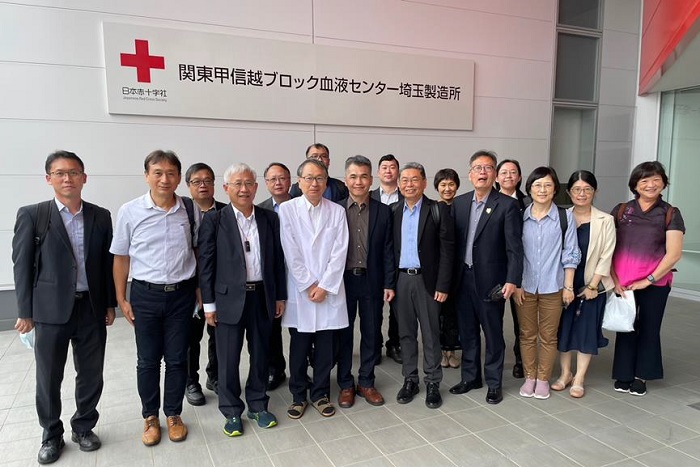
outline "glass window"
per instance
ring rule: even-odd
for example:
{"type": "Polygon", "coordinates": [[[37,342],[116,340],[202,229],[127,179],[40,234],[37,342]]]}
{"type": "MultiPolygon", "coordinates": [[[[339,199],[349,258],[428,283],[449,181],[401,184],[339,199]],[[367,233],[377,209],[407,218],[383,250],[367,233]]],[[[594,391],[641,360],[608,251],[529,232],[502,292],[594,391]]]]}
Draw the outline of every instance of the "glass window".
{"type": "Polygon", "coordinates": [[[590,102],[597,102],[596,81],[597,74],[598,52],[599,39],[595,37],[583,36],[562,33],[558,33],[555,87],[555,99],[564,100],[590,102]]]}
{"type": "Polygon", "coordinates": [[[571,204],[565,192],[567,179],[574,171],[583,169],[593,171],[596,135],[596,108],[576,108],[555,106],[553,114],[550,162],[552,167],[557,171],[562,187],[555,201],[564,205],[571,204]]]}
{"type": "Polygon", "coordinates": [[[560,25],[584,28],[597,30],[600,29],[600,0],[559,0],[559,11],[558,22],[560,25]]]}

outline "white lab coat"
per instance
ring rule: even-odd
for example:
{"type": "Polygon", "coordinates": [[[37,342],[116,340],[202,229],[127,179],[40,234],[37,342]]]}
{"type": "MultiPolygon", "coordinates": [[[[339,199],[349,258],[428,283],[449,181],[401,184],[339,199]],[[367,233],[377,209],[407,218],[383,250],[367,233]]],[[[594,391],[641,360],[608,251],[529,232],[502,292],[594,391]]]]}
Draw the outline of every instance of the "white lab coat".
{"type": "Polygon", "coordinates": [[[279,205],[281,240],[287,266],[287,279],[288,301],[281,323],[284,327],[295,328],[300,332],[311,332],[344,328],[348,326],[348,317],[343,279],[346,261],[349,238],[345,210],[342,206],[326,199],[321,200],[321,220],[319,230],[315,232],[305,196],[301,196],[279,205]],[[305,290],[315,282],[328,293],[327,298],[321,303],[313,303],[309,299],[305,290]]]}

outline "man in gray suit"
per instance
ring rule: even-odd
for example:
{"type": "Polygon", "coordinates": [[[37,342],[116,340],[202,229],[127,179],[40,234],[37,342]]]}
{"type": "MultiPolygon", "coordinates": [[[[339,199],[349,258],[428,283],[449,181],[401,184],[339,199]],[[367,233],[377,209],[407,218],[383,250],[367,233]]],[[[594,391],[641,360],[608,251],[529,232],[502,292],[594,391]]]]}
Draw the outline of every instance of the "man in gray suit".
{"type": "Polygon", "coordinates": [[[107,327],[113,323],[116,302],[112,273],[113,258],[109,251],[112,235],[111,217],[108,210],[82,200],[81,193],[87,178],[82,160],[72,152],[58,151],[48,156],[45,165],[47,183],[53,187],[55,195],[53,200],[20,208],[17,215],[13,245],[14,278],[18,305],[18,317],[15,327],[21,334],[35,329],[36,387],[36,406],[39,422],[43,429],[42,445],[38,454],[38,463],[45,464],[56,462],[64,445],[63,437],[64,429],[61,420],[61,385],[70,342],[77,373],[75,393],[76,412],[71,419],[72,433],[71,439],[78,444],[81,451],[93,451],[100,448],[101,442],[92,430],[97,423],[99,415],[96,409],[103,389],[103,369],[107,327]]]}
{"type": "Polygon", "coordinates": [[[200,285],[207,324],[216,327],[216,342],[219,365],[219,408],[226,419],[223,431],[227,436],[239,436],[243,434],[241,416],[245,406],[241,398],[239,367],[244,336],[247,338],[250,357],[250,367],[245,389],[245,396],[248,407],[247,417],[264,429],[277,425],[276,417],[268,411],[269,398],[266,393],[268,369],[267,354],[273,318],[283,314],[287,297],[284,257],[280,241],[280,223],[276,213],[252,205],[258,187],[255,172],[245,164],[234,164],[224,174],[224,187],[232,204],[219,211],[205,215],[199,234],[200,285]]]}

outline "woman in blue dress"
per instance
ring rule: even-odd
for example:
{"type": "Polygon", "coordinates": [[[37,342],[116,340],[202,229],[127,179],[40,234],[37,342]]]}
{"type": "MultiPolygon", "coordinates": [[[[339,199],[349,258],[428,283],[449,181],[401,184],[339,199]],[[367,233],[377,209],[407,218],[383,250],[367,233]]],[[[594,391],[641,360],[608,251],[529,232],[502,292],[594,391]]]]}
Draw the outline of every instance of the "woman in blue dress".
{"type": "Polygon", "coordinates": [[[562,313],[558,335],[558,349],[560,353],[561,375],[551,387],[552,390],[561,391],[571,385],[570,396],[577,398],[583,397],[585,393],[584,384],[586,373],[593,355],[598,355],[598,349],[607,345],[609,341],[603,336],[601,327],[606,298],[605,290],[612,289],[613,283],[610,277],[610,267],[616,240],[614,220],[612,216],[595,208],[592,204],[597,188],[597,180],[590,171],[581,170],[572,174],[568,183],[568,192],[573,204],[571,210],[576,221],[578,242],[582,257],[586,260],[579,263],[574,276],[574,288],[577,292],[577,297],[562,313]],[[572,370],[573,352],[577,352],[575,375],[572,370]]]}

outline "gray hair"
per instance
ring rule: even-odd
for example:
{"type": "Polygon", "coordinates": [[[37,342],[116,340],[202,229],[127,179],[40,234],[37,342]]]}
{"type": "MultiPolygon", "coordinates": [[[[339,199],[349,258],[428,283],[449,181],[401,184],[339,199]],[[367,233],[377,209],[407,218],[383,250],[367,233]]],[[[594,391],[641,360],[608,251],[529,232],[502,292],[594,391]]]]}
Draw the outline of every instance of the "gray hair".
{"type": "Polygon", "coordinates": [[[328,168],[321,161],[314,159],[305,159],[299,166],[297,170],[297,176],[301,177],[303,172],[304,167],[309,164],[315,165],[316,166],[324,171],[326,177],[330,176],[329,175],[328,172],[328,168]]]}
{"type": "Polygon", "coordinates": [[[345,162],[345,171],[351,166],[349,165],[354,165],[362,167],[369,167],[371,173],[372,166],[372,162],[366,157],[361,155],[356,155],[347,158],[345,162]]]}
{"type": "Polygon", "coordinates": [[[224,182],[227,183],[229,182],[231,176],[243,173],[248,173],[252,174],[253,178],[257,180],[257,175],[255,171],[251,167],[244,163],[235,163],[230,166],[225,170],[224,175],[224,182]]]}
{"type": "Polygon", "coordinates": [[[399,176],[406,170],[410,169],[414,169],[419,171],[423,179],[426,179],[426,175],[425,170],[422,164],[415,162],[410,162],[405,164],[404,164],[401,168],[399,172],[399,176]]]}

